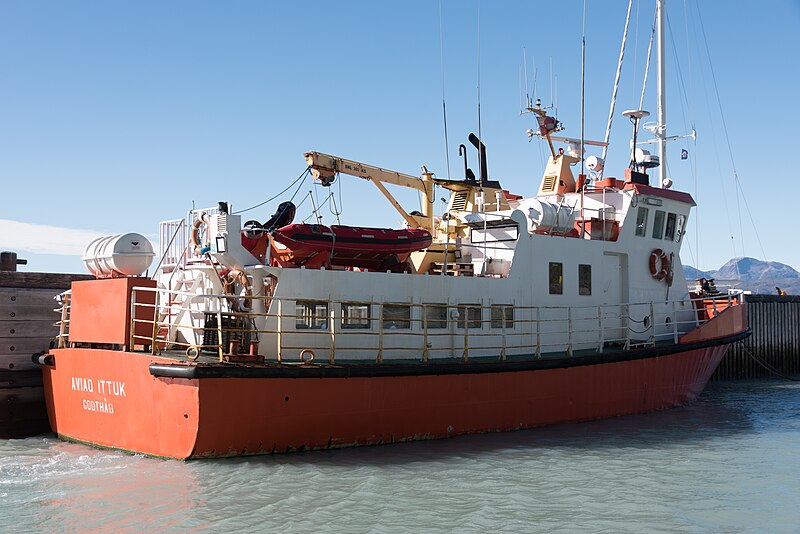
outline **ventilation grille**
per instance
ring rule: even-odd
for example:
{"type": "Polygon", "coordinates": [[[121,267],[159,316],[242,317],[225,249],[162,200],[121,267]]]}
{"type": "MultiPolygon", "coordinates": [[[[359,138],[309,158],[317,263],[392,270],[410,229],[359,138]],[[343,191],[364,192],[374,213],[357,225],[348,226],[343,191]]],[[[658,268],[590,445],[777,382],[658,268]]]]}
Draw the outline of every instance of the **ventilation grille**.
{"type": "Polygon", "coordinates": [[[557,180],[557,175],[546,175],[544,177],[541,189],[544,192],[551,192],[555,191],[555,187],[557,180]]]}
{"type": "Polygon", "coordinates": [[[454,192],[454,196],[452,206],[452,210],[465,210],[467,201],[468,193],[465,191],[454,192]]]}

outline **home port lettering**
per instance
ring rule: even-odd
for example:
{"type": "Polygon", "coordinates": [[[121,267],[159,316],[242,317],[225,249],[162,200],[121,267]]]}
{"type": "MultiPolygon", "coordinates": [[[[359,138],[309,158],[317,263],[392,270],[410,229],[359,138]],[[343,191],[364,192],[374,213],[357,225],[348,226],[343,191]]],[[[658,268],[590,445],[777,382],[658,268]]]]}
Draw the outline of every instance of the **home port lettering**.
{"type": "Polygon", "coordinates": [[[82,399],[82,406],[84,410],[94,412],[110,414],[114,414],[114,407],[113,403],[108,401],[108,396],[115,397],[126,397],[125,386],[125,382],[79,377],[71,377],[71,389],[74,391],[90,393],[96,393],[104,396],[103,400],[82,399]]]}

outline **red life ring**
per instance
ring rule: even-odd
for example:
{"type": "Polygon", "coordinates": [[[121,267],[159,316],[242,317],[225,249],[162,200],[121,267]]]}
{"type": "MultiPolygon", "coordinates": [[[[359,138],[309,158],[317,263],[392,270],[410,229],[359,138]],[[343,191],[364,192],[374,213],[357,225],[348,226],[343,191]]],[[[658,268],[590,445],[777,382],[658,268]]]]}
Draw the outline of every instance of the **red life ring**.
{"type": "Polygon", "coordinates": [[[661,249],[656,249],[651,252],[649,260],[649,267],[651,275],[657,280],[661,281],[671,275],[671,267],[670,260],[665,252],[661,249]]]}

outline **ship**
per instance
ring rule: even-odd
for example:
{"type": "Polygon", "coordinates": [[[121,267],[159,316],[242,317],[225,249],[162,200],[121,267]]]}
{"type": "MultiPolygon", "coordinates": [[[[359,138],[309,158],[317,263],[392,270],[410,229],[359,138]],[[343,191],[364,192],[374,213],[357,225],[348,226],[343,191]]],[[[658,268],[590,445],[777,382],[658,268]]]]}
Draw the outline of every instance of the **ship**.
{"type": "MultiPolygon", "coordinates": [[[[665,160],[635,147],[643,110],[626,111],[634,126],[630,165],[617,178],[604,176],[602,159],[593,158],[587,174],[572,171],[584,154],[553,147],[560,139],[574,148],[575,140],[556,138],[559,121],[537,102],[525,108],[537,121],[532,134],[547,142],[551,152],[537,191],[530,197],[511,193],[489,177],[485,144],[475,135],[468,136],[480,160],[478,176],[466,166],[463,180],[440,179],[423,167],[419,177],[316,151],[304,154],[308,173],[324,187],[348,174],[372,182],[404,220],[404,229],[294,223],[295,206],[287,200],[267,222],[246,221],[226,202],[161,223],[158,248],[138,233],[111,236],[89,244],[83,258],[96,279],[78,281],[61,297],[60,333],[52,350],[33,356],[42,369],[48,415],[52,429],[61,439],[165,458],[196,459],[374,445],[504,431],[650,412],[690,403],[699,396],[730,345],[750,335],[744,295],[687,285],[679,255],[694,199],[652,172],[665,160]],[[420,212],[405,210],[386,186],[414,189],[422,199],[420,212]],[[444,212],[435,215],[435,186],[450,193],[444,212]],[[156,256],[159,260],[152,276],[145,275],[156,256]]],[[[665,131],[656,140],[664,147],[665,131]]]]}

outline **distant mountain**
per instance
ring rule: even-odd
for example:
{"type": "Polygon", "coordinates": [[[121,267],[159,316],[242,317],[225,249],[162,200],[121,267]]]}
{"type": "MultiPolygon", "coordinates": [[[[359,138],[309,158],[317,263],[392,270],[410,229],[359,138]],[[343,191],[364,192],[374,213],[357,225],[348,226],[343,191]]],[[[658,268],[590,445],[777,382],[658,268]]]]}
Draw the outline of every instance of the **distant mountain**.
{"type": "Polygon", "coordinates": [[[765,262],[749,257],[733,258],[716,271],[702,271],[687,265],[683,267],[686,279],[690,281],[699,278],[714,278],[719,286],[722,280],[733,282],[738,281],[734,287],[761,294],[777,294],[776,286],[791,294],[800,294],[800,272],[789,266],[778,262],[765,262]]]}
{"type": "Polygon", "coordinates": [[[690,281],[702,278],[714,278],[714,271],[702,271],[693,267],[688,265],[684,265],[683,268],[685,277],[687,281],[690,281]]]}

